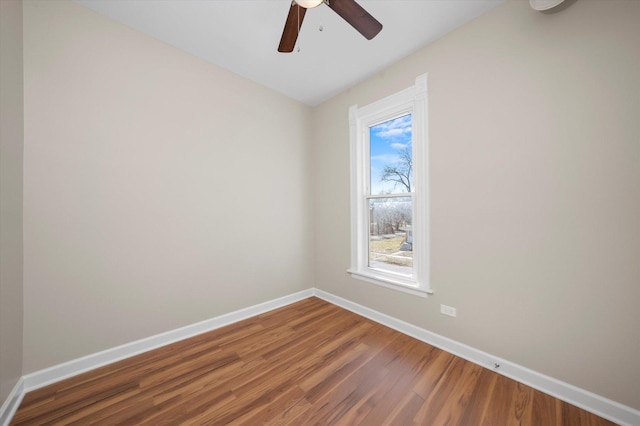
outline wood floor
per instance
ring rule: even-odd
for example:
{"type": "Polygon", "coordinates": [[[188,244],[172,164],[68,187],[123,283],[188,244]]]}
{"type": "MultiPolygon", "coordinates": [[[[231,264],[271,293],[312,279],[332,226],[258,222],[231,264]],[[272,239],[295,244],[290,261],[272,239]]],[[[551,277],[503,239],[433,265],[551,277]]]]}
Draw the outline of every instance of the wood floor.
{"type": "Polygon", "coordinates": [[[235,424],[312,425],[338,424],[355,425],[611,425],[608,421],[443,351],[316,298],[310,298],[277,310],[83,374],[27,394],[13,420],[11,425],[99,425],[166,424],[217,425],[235,424]]]}

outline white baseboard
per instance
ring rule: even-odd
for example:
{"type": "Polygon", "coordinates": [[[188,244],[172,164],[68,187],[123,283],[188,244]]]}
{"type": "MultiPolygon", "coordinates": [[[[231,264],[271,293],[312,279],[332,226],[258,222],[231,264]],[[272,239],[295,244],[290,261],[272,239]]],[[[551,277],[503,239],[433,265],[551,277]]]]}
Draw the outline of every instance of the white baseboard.
{"type": "Polygon", "coordinates": [[[47,385],[108,364],[175,342],[249,318],[310,297],[315,296],[453,354],[506,376],[621,425],[635,426],[640,425],[640,411],[539,373],[424,329],[318,289],[312,288],[184,327],[90,355],[26,375],[21,379],[0,409],[0,426],[6,426],[14,415],[25,393],[47,385]],[[499,368],[494,368],[495,363],[501,364],[499,368]]]}
{"type": "Polygon", "coordinates": [[[109,349],[28,374],[24,376],[24,392],[28,392],[77,375],[124,359],[151,350],[203,333],[273,310],[307,298],[313,295],[313,289],[308,289],[303,291],[239,310],[197,323],[146,338],[109,349]]]}
{"type": "Polygon", "coordinates": [[[11,420],[15,414],[23,398],[24,394],[24,383],[23,378],[20,378],[0,408],[0,426],[8,426],[11,420]]]}
{"type": "Polygon", "coordinates": [[[640,411],[569,384],[484,352],[469,346],[384,314],[321,290],[313,288],[313,294],[317,297],[365,317],[474,363],[487,368],[578,407],[621,425],[636,426],[640,425],[640,411]],[[497,362],[499,368],[494,367],[497,362]]]}

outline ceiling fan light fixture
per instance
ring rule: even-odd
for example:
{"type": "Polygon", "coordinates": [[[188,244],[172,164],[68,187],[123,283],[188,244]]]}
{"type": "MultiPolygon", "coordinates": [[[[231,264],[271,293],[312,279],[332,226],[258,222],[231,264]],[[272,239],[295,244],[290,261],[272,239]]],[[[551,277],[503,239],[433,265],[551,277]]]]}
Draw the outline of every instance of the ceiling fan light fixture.
{"type": "Polygon", "coordinates": [[[294,0],[298,5],[302,7],[307,9],[316,7],[320,5],[323,1],[324,0],[294,0]]]}
{"type": "Polygon", "coordinates": [[[530,5],[534,10],[539,11],[544,11],[549,10],[561,4],[565,0],[530,0],[530,5]]]}

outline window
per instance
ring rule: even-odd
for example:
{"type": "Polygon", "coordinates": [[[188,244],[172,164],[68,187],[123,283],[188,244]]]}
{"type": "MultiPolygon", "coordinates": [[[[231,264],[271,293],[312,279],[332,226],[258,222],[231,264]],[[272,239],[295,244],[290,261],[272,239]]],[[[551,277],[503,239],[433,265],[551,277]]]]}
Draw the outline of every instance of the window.
{"type": "Polygon", "coordinates": [[[351,265],[348,271],[353,277],[384,286],[423,296],[431,292],[429,284],[428,172],[427,117],[427,79],[425,74],[417,78],[414,86],[369,105],[361,107],[354,105],[349,109],[351,149],[351,265]]]}

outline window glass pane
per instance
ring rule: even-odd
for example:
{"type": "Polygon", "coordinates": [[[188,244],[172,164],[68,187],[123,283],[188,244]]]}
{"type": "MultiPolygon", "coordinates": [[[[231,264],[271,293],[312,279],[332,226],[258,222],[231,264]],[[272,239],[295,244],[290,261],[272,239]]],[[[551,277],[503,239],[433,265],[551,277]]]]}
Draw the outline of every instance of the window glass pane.
{"type": "Polygon", "coordinates": [[[389,272],[407,275],[413,275],[413,246],[412,223],[412,197],[398,197],[396,198],[381,198],[369,199],[369,267],[383,270],[389,272]]]}
{"type": "Polygon", "coordinates": [[[372,195],[405,192],[412,192],[414,183],[412,165],[412,115],[408,114],[401,117],[378,124],[369,128],[370,152],[370,188],[372,195]]]}

